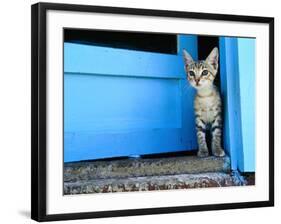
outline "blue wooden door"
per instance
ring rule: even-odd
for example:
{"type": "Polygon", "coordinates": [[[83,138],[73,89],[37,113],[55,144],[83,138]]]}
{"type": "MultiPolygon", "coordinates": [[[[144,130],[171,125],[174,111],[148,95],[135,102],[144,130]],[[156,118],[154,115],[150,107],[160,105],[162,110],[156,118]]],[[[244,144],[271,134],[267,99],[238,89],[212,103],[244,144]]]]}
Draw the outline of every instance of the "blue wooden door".
{"type": "Polygon", "coordinates": [[[64,43],[64,162],[126,156],[131,156],[197,149],[193,111],[192,107],[194,91],[187,83],[185,76],[182,55],[182,48],[187,49],[196,60],[197,56],[197,37],[189,35],[178,35],[178,54],[176,55],[129,50],[70,43],[64,43]]]}

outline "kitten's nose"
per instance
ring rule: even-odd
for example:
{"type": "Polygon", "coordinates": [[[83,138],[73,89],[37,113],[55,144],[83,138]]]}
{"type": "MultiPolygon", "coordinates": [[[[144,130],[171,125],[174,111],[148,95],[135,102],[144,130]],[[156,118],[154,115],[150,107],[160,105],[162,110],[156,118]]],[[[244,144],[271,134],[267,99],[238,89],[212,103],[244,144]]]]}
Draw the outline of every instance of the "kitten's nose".
{"type": "Polygon", "coordinates": [[[196,84],[198,87],[200,79],[195,79],[196,84]]]}

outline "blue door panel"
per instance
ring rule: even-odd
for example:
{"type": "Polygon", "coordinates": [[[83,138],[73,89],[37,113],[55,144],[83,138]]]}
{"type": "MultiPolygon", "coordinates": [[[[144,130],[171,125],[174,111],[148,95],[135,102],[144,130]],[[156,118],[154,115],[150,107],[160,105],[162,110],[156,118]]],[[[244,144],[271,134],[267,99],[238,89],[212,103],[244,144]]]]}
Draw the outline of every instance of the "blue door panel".
{"type": "MultiPolygon", "coordinates": [[[[65,43],[64,52],[64,162],[125,156],[149,154],[196,149],[196,140],[192,97],[194,92],[187,84],[184,72],[181,48],[178,55],[163,54],[85,45],[65,43]]],[[[196,52],[197,48],[197,38],[193,36],[181,44],[189,51],[196,52]]]]}
{"type": "Polygon", "coordinates": [[[65,74],[65,99],[64,103],[65,107],[65,122],[64,126],[66,130],[71,132],[80,131],[94,131],[98,133],[102,132],[117,133],[122,131],[147,130],[155,128],[181,128],[181,116],[180,88],[178,79],[141,78],[136,79],[129,77],[114,77],[90,75],[65,74]]]}

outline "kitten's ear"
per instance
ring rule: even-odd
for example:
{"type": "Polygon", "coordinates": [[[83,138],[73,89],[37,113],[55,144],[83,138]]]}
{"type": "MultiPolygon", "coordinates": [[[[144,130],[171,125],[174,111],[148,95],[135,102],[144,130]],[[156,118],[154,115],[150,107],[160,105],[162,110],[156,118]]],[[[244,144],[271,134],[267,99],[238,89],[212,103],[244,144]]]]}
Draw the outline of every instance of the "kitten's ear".
{"type": "Polygon", "coordinates": [[[215,47],[211,52],[207,58],[206,61],[209,65],[211,65],[214,70],[217,71],[218,67],[219,52],[217,47],[215,47]]]}
{"type": "Polygon", "coordinates": [[[189,53],[184,49],[183,50],[183,56],[186,67],[187,66],[193,62],[193,59],[189,53]]]}

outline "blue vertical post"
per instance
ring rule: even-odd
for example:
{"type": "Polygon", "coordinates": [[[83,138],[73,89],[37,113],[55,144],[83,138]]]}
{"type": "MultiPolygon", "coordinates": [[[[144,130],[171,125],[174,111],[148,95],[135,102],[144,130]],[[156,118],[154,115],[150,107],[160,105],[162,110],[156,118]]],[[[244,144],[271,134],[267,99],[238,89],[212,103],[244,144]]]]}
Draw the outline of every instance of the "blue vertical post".
{"type": "Polygon", "coordinates": [[[238,49],[237,38],[227,37],[220,37],[220,59],[221,91],[224,108],[224,147],[226,151],[230,156],[231,160],[231,167],[233,170],[237,170],[238,166],[242,164],[244,160],[243,155],[242,133],[241,126],[241,116],[240,93],[239,68],[238,53],[238,49]]]}
{"type": "Polygon", "coordinates": [[[241,111],[241,115],[243,150],[243,161],[238,162],[238,167],[240,171],[247,172],[255,172],[255,39],[251,38],[238,38],[238,58],[239,70],[240,92],[241,111]]]}

